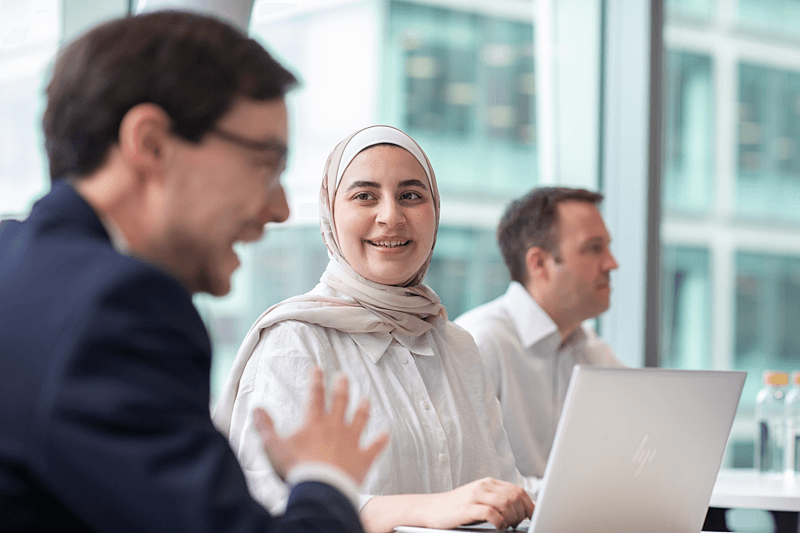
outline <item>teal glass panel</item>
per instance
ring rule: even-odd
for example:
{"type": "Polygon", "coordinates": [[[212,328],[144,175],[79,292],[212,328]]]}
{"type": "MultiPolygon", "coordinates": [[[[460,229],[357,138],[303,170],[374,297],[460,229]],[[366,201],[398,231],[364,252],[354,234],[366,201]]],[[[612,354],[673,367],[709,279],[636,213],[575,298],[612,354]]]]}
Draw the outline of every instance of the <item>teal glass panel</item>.
{"type": "Polygon", "coordinates": [[[764,369],[790,371],[800,369],[800,268],[800,257],[739,252],[736,256],[736,295],[734,368],[748,372],[741,405],[752,412],[755,395],[761,387],[761,377],[764,369]]]}
{"type": "Polygon", "coordinates": [[[775,69],[741,62],[739,69],[739,92],[738,171],[736,185],[736,212],[745,217],[772,220],[800,221],[800,73],[775,69]]]}
{"type": "Polygon", "coordinates": [[[737,0],[737,22],[741,27],[760,31],[771,35],[795,37],[800,36],[800,3],[796,0],[737,0]]]}
{"type": "Polygon", "coordinates": [[[662,255],[663,272],[662,301],[661,366],[669,368],[684,368],[697,369],[710,368],[711,297],[710,256],[708,249],[683,246],[665,246],[662,255]]]}
{"type": "Polygon", "coordinates": [[[668,17],[684,17],[704,20],[712,17],[716,8],[716,0],[667,0],[666,5],[666,13],[668,17]]]}
{"type": "Polygon", "coordinates": [[[439,229],[434,255],[424,282],[436,291],[446,308],[450,319],[455,318],[461,314],[504,293],[510,280],[507,270],[500,254],[493,230],[443,226],[439,229]]]}
{"type": "Polygon", "coordinates": [[[507,199],[521,194],[536,185],[537,167],[535,132],[533,33],[532,24],[435,6],[395,1],[390,4],[386,62],[383,67],[385,102],[382,112],[386,123],[400,125],[426,150],[435,169],[443,197],[507,199]]]}
{"type": "Polygon", "coordinates": [[[666,211],[677,212],[707,213],[713,205],[714,173],[714,92],[712,86],[712,61],[710,56],[669,49],[666,54],[664,136],[663,206],[666,211]]]}

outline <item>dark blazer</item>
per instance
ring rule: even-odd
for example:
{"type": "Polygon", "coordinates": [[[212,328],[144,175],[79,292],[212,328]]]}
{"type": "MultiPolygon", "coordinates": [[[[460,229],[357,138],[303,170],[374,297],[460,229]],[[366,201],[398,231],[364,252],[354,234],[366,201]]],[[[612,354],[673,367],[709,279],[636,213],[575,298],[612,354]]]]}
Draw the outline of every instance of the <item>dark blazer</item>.
{"type": "Polygon", "coordinates": [[[357,514],[345,496],[327,484],[312,482],[298,484],[292,491],[285,516],[273,517],[249,496],[242,471],[225,438],[213,427],[209,414],[210,340],[189,294],[172,276],[149,264],[116,252],[101,222],[88,204],[69,186],[58,182],[50,193],[35,204],[28,220],[7,223],[0,234],[0,531],[201,532],[205,531],[362,532],[357,514]]]}

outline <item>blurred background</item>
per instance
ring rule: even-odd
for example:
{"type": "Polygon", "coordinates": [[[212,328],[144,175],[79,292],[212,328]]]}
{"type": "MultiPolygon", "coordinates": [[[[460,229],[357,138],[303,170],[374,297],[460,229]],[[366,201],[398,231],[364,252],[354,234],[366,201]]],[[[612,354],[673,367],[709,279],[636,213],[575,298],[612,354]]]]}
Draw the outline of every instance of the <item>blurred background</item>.
{"type": "Polygon", "coordinates": [[[291,151],[284,179],[293,213],[288,223],[269,228],[264,241],[242,248],[243,265],[235,275],[233,292],[223,299],[195,298],[214,341],[213,393],[215,397],[244,335],[258,315],[277,301],[311,290],[328,262],[317,220],[317,197],[324,162],[331,148],[352,131],[375,122],[397,126],[412,135],[428,153],[440,183],[443,211],[436,251],[426,281],[439,294],[452,318],[503,293],[509,281],[493,233],[506,203],[538,185],[557,184],[597,189],[606,194],[603,210],[621,268],[612,275],[612,307],[595,325],[625,363],[634,366],[747,370],[748,376],[724,465],[749,468],[753,463],[753,405],[763,369],[800,369],[800,0],[669,0],[651,3],[639,0],[320,0],[294,1],[0,0],[0,218],[24,218],[37,198],[50,189],[40,124],[45,102],[43,92],[58,47],[99,21],[168,5],[215,10],[244,27],[298,75],[302,85],[290,95],[291,151]]]}

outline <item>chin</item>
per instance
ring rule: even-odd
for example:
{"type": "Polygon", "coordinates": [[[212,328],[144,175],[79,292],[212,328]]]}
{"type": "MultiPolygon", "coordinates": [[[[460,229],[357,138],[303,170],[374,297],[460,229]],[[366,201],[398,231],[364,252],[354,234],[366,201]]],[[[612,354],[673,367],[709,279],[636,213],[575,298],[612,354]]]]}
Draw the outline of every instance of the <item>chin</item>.
{"type": "Polygon", "coordinates": [[[209,272],[204,272],[199,275],[192,293],[206,293],[216,297],[225,296],[230,292],[232,287],[231,280],[232,273],[215,275],[209,272]]]}
{"type": "Polygon", "coordinates": [[[213,296],[217,297],[221,297],[226,295],[230,292],[232,287],[230,283],[223,284],[217,284],[208,292],[213,296]]]}

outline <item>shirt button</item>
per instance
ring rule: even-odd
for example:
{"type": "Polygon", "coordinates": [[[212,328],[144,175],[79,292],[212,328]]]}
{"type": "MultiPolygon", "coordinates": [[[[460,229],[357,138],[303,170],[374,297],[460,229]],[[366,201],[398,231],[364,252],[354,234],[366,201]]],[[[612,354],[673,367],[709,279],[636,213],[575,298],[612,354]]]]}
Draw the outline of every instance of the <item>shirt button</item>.
{"type": "Polygon", "coordinates": [[[446,459],[445,454],[444,455],[443,453],[439,455],[439,461],[443,463],[444,463],[446,459]]]}
{"type": "Polygon", "coordinates": [[[430,409],[430,405],[427,401],[423,401],[422,404],[423,408],[427,410],[430,409]]]}
{"type": "Polygon", "coordinates": [[[409,360],[406,358],[405,358],[401,360],[401,364],[404,365],[408,364],[409,360]]]}

